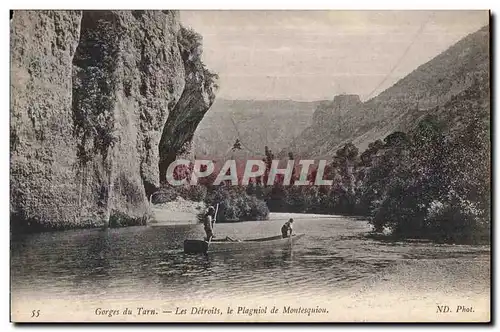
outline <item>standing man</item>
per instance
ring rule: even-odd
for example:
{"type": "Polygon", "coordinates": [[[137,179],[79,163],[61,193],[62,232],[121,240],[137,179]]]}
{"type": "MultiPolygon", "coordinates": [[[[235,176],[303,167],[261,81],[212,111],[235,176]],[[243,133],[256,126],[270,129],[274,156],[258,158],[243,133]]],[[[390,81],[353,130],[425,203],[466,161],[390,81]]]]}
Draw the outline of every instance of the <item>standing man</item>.
{"type": "Polygon", "coordinates": [[[292,235],[293,230],[292,227],[293,219],[291,218],[282,226],[281,230],[283,239],[284,238],[291,237],[292,235]],[[288,234],[289,232],[289,236],[288,234]]]}
{"type": "Polygon", "coordinates": [[[213,236],[213,227],[215,220],[215,209],[213,206],[209,206],[206,213],[204,221],[204,229],[206,233],[206,241],[210,241],[213,236]]]}

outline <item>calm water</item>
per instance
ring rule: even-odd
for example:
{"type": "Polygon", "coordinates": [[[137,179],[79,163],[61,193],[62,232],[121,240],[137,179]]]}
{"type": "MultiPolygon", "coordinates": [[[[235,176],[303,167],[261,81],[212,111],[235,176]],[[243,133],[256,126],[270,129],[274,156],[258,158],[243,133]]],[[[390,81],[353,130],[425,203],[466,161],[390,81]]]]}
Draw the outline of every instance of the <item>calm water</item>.
{"type": "MultiPolygon", "coordinates": [[[[36,234],[13,238],[11,245],[11,267],[12,291],[16,296],[41,290],[45,296],[76,299],[116,298],[133,300],[143,298],[146,293],[149,298],[171,298],[194,299],[244,295],[250,292],[270,297],[287,294],[307,296],[336,289],[358,289],[371,278],[385,273],[398,263],[425,260],[483,261],[488,265],[489,249],[484,247],[438,245],[427,243],[388,243],[367,239],[362,236],[369,228],[365,221],[340,217],[303,220],[295,220],[295,232],[307,234],[293,245],[293,249],[271,249],[249,252],[212,254],[208,256],[184,254],[182,244],[185,238],[201,238],[204,233],[201,225],[150,227],[136,227],[102,230],[83,230],[36,234]]],[[[242,239],[278,235],[283,220],[215,225],[215,234],[221,237],[226,235],[242,239]]]]}

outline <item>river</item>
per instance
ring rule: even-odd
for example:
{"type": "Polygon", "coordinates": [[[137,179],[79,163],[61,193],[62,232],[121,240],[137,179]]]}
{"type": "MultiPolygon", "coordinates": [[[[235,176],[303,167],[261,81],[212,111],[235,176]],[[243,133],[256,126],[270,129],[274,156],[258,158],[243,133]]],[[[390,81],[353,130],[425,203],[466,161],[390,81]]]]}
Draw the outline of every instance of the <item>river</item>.
{"type": "MultiPolygon", "coordinates": [[[[265,298],[286,298],[303,299],[342,294],[365,302],[376,297],[379,292],[417,299],[427,293],[432,303],[435,296],[469,297],[489,300],[490,282],[490,246],[445,245],[422,242],[385,242],[364,237],[370,227],[365,220],[343,217],[324,218],[296,219],[294,226],[295,233],[306,233],[291,249],[275,249],[203,255],[188,255],[183,253],[183,240],[187,238],[200,239],[204,233],[201,225],[184,225],[153,227],[134,227],[102,230],[98,229],[75,230],[15,236],[11,242],[11,286],[13,298],[21,300],[36,297],[67,299],[74,301],[127,300],[200,300],[214,298],[241,298],[250,295],[265,298]]],[[[277,235],[284,220],[215,224],[215,234],[220,237],[229,236],[241,239],[277,235]]]]}

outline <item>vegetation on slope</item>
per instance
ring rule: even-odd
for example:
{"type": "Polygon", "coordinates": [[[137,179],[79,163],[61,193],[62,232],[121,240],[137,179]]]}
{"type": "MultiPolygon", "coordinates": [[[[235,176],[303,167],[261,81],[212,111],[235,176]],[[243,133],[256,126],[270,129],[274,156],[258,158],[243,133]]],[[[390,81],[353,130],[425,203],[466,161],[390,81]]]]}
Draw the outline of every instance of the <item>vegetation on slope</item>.
{"type": "MultiPolygon", "coordinates": [[[[263,176],[255,179],[246,186],[212,185],[214,177],[204,179],[203,183],[189,189],[209,204],[221,203],[221,220],[257,220],[266,218],[269,210],[275,212],[290,212],[358,215],[368,217],[376,232],[389,230],[392,236],[399,238],[424,238],[442,242],[475,243],[489,241],[490,221],[490,168],[489,91],[487,82],[478,80],[468,89],[448,102],[440,112],[424,117],[413,130],[406,133],[397,131],[380,140],[372,142],[362,154],[353,143],[348,143],[338,150],[325,171],[325,178],[334,180],[332,186],[314,186],[316,171],[312,170],[308,176],[309,184],[304,186],[283,185],[283,178],[278,176],[273,185],[266,185],[271,162],[275,157],[271,150],[266,147],[264,161],[267,168],[263,176]]],[[[298,179],[298,168],[292,177],[292,183],[298,179]]],[[[289,160],[295,157],[290,153],[289,160]]]]}
{"type": "Polygon", "coordinates": [[[405,132],[412,129],[417,122],[426,114],[435,112],[439,113],[443,110],[443,106],[455,96],[470,88],[476,80],[489,79],[489,27],[485,26],[478,31],[467,36],[431,60],[422,65],[377,96],[363,103],[353,103],[344,106],[340,103],[335,101],[323,104],[317,109],[316,113],[328,115],[320,122],[314,123],[309,127],[289,146],[288,150],[294,151],[297,156],[318,158],[327,156],[332,157],[337,149],[349,142],[353,142],[361,150],[367,149],[369,143],[382,138],[397,130],[405,132]]]}

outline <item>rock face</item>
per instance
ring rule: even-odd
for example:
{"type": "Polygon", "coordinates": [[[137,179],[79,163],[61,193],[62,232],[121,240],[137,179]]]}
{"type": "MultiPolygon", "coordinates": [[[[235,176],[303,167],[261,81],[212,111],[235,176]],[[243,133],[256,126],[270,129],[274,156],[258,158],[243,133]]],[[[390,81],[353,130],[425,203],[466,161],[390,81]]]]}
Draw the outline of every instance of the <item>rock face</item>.
{"type": "Polygon", "coordinates": [[[345,115],[348,112],[360,108],[362,105],[359,95],[350,95],[344,94],[335,96],[333,102],[323,102],[317,109],[313,115],[313,124],[320,125],[325,122],[329,123],[332,122],[333,118],[345,115]]]}
{"type": "MultiPolygon", "coordinates": [[[[159,147],[161,137],[173,133],[186,132],[187,141],[212,102],[198,103],[198,109],[184,108],[181,96],[188,95],[203,101],[208,94],[214,97],[212,84],[206,84],[204,77],[209,73],[197,57],[195,61],[197,67],[187,74],[184,51],[179,45],[181,26],[176,12],[157,11],[15,11],[11,24],[11,224],[14,231],[83,227],[113,224],[141,224],[148,212],[147,196],[159,185],[159,169],[162,151],[159,147]],[[184,112],[196,117],[200,120],[189,121],[183,117],[184,112]],[[190,80],[188,74],[196,75],[196,69],[201,71],[197,81],[190,80]],[[173,113],[177,120],[172,123],[173,113]]],[[[167,151],[170,158],[174,152],[174,148],[167,151]]]]}
{"type": "Polygon", "coordinates": [[[11,22],[11,117],[10,135],[11,165],[11,204],[12,226],[20,226],[18,219],[30,224],[38,221],[51,224],[64,221],[75,222],[80,214],[77,208],[78,198],[76,172],[74,166],[77,165],[76,140],[72,138],[73,116],[71,107],[72,99],[72,61],[79,41],[82,12],[36,11],[16,11],[11,22]]]}
{"type": "Polygon", "coordinates": [[[184,65],[186,81],[186,86],[179,100],[174,107],[164,127],[159,148],[161,160],[159,166],[161,183],[166,181],[166,171],[170,163],[175,160],[177,156],[190,153],[190,145],[197,127],[203,117],[215,100],[215,91],[218,87],[216,83],[217,75],[211,73],[205,69],[200,59],[202,52],[202,41],[200,36],[190,29],[181,28],[179,36],[179,44],[184,65]]]}
{"type": "Polygon", "coordinates": [[[288,151],[292,151],[297,156],[310,156],[309,153],[314,151],[316,157],[321,156],[321,157],[328,156],[329,152],[328,138],[331,139],[332,133],[336,133],[336,137],[343,137],[353,131],[358,124],[347,121],[351,113],[358,112],[362,108],[363,104],[360,99],[359,95],[348,94],[336,95],[332,101],[323,101],[317,107],[313,115],[311,126],[307,127],[292,143],[290,147],[280,152],[279,156],[283,157],[287,155],[288,151]]]}
{"type": "Polygon", "coordinates": [[[294,138],[301,134],[304,129],[310,126],[313,114],[320,101],[306,102],[287,100],[226,100],[217,98],[207,114],[200,123],[193,137],[194,152],[198,158],[209,158],[214,160],[223,161],[230,159],[262,159],[265,155],[265,145],[275,153],[290,145],[294,138]],[[232,149],[237,138],[241,143],[241,150],[232,149]]]}

